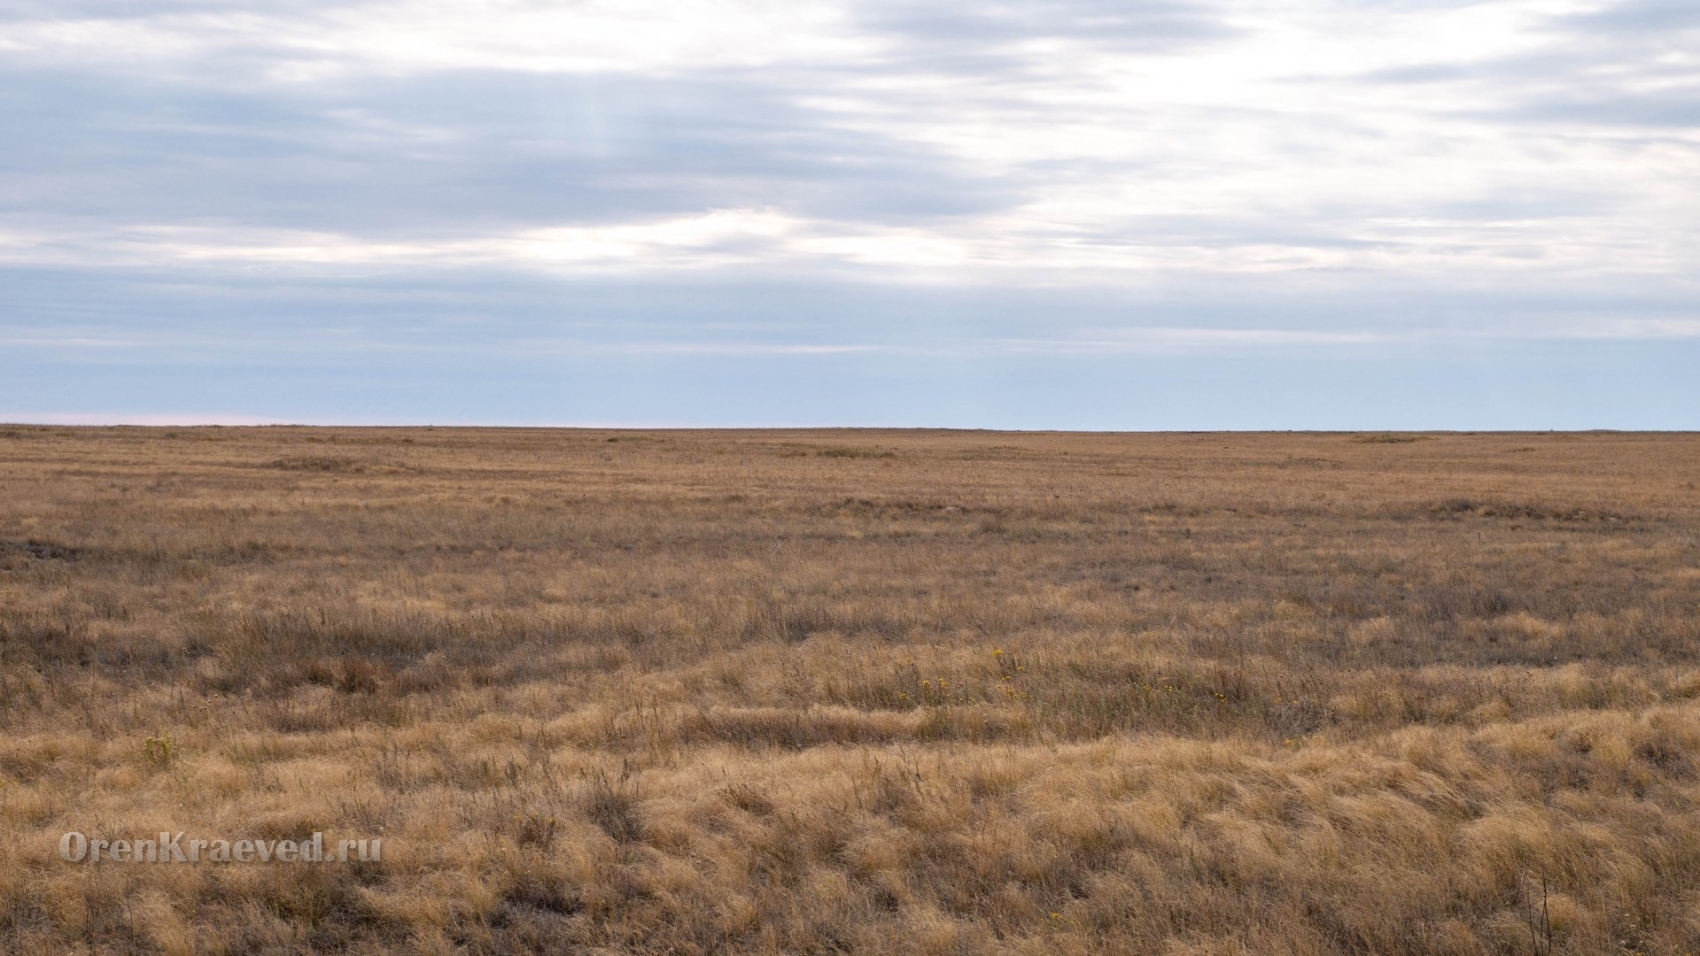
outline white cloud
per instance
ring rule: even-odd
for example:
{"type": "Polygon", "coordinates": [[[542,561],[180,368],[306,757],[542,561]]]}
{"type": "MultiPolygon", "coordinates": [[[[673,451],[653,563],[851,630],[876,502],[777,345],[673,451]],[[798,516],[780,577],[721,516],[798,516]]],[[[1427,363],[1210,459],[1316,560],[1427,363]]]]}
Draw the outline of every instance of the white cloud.
{"type": "Polygon", "coordinates": [[[0,48],[42,57],[99,55],[101,68],[122,69],[133,64],[198,71],[225,58],[262,54],[270,79],[308,81],[367,72],[406,74],[452,69],[516,70],[538,72],[648,72],[727,67],[754,67],[867,54],[874,42],[842,31],[842,11],[829,4],[781,4],[711,0],[553,3],[534,0],[398,0],[391,2],[309,3],[255,11],[233,11],[215,4],[175,10],[165,5],[153,16],[135,17],[119,4],[110,16],[51,16],[0,24],[0,48]]]}
{"type": "MultiPolygon", "coordinates": [[[[31,143],[29,123],[70,130],[49,146],[21,147],[0,180],[0,263],[98,269],[121,266],[275,274],[482,267],[566,277],[671,273],[854,277],[882,282],[1138,287],[1176,281],[1355,281],[1367,300],[1385,301],[1390,282],[1541,290],[1561,281],[1654,281],[1679,287],[1700,270],[1693,234],[1700,221],[1700,121],[1681,123],[1683,92],[1700,88],[1700,58],[1636,31],[1600,27],[1633,5],[1547,0],[1446,4],[1294,0],[1078,7],[1056,0],[1034,7],[737,2],[552,3],[427,0],[229,7],[185,0],[148,12],[90,1],[0,22],[0,47],[16,89],[63,87],[66,74],[134,79],[133,99],[107,105],[93,92],[62,110],[18,113],[19,143],[31,143]],[[526,103],[454,98],[457,84],[485,74],[572,77],[579,87],[540,87],[526,103]],[[1617,100],[1658,106],[1599,122],[1617,100]],[[233,89],[245,100],[201,102],[233,89]]],[[[1586,324],[1627,337],[1679,334],[1681,320],[1586,324]]],[[[1373,309],[1363,336],[1424,317],[1373,309]]],[[[1141,341],[1174,342],[1174,330],[1150,329],[1141,341]]]]}

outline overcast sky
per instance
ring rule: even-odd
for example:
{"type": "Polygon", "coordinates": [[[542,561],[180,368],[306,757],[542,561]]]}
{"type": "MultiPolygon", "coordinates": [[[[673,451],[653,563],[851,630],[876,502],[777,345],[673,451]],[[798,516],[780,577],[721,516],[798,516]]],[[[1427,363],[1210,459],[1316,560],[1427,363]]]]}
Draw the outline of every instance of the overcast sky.
{"type": "Polygon", "coordinates": [[[1700,4],[1690,0],[1343,0],[753,3],[108,0],[3,0],[0,15],[0,420],[728,425],[801,424],[1097,428],[1700,428],[1700,4]]]}

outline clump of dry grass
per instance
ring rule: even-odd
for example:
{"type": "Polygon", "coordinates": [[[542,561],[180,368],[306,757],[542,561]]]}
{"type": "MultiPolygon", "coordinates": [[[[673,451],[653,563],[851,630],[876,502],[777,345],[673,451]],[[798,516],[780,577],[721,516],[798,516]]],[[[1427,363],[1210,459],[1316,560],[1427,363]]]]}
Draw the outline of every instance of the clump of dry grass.
{"type": "Polygon", "coordinates": [[[659,952],[1673,953],[1700,948],[1692,887],[1700,882],[1700,502],[1693,490],[1700,440],[1684,435],[994,435],[930,432],[607,432],[421,429],[48,429],[9,425],[0,434],[0,846],[0,949],[9,952],[659,952]],[[57,838],[68,829],[120,834],[165,830],[291,839],[315,832],[383,838],[383,859],[327,867],[72,865],[58,859],[57,838]]]}

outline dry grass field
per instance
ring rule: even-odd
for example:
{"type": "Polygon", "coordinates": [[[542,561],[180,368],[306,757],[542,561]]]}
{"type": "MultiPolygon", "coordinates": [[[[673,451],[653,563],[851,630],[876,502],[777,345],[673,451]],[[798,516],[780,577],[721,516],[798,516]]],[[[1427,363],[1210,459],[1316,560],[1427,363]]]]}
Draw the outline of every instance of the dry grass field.
{"type": "Polygon", "coordinates": [[[1700,937],[1700,436],[1619,434],[1099,435],[857,431],[697,432],[303,428],[105,429],[0,425],[0,952],[359,953],[1692,954],[1700,937]],[[66,863],[57,845],[67,830],[116,836],[171,830],[216,837],[382,837],[382,860],[315,865],[66,863]]]}

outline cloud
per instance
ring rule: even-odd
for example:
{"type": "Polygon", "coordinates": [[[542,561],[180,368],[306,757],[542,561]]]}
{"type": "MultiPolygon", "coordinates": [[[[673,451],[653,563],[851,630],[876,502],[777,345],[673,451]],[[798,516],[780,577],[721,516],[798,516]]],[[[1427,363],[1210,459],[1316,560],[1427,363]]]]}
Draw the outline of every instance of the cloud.
{"type": "Polygon", "coordinates": [[[1380,67],[1362,73],[1355,81],[1373,86],[1406,87],[1405,97],[1486,127],[1544,126],[1561,136],[1589,135],[1591,128],[1607,128],[1616,136],[1639,128],[1652,137],[1695,126],[1700,114],[1692,107],[1700,93],[1700,67],[1691,56],[1695,31],[1700,30],[1700,9],[1690,3],[1661,0],[1631,0],[1593,5],[1590,10],[1555,12],[1531,5],[1519,29],[1526,40],[1472,57],[1432,56],[1427,60],[1380,67]]]}
{"type": "Polygon", "coordinates": [[[1036,355],[1313,355],[1478,347],[1482,341],[1688,341],[1700,299],[1692,152],[1700,69],[1686,53],[1696,22],[1688,4],[1309,0],[905,4],[875,0],[785,6],[728,0],[610,5],[430,0],[292,3],[28,1],[0,12],[0,124],[13,133],[0,157],[0,267],[11,301],[0,334],[14,361],[258,363],[283,354],[302,364],[381,360],[388,367],[463,353],[626,356],[693,362],[835,355],[846,361],[1026,361],[1036,355]]]}
{"type": "Polygon", "coordinates": [[[1618,92],[1614,93],[1578,92],[1563,96],[1545,96],[1533,97],[1499,113],[1499,117],[1520,122],[1540,123],[1561,128],[1583,125],[1632,129],[1679,130],[1700,127],[1700,81],[1693,86],[1647,93],[1618,92]]]}
{"type": "Polygon", "coordinates": [[[1667,40],[1672,39],[1671,34],[1700,29],[1700,9],[1685,0],[1623,0],[1604,4],[1589,12],[1566,14],[1555,19],[1556,26],[1595,37],[1605,34],[1642,37],[1652,36],[1667,40]]]}
{"type": "Polygon", "coordinates": [[[852,6],[851,23],[884,43],[871,60],[878,71],[900,68],[922,74],[965,74],[1002,84],[1055,72],[1058,58],[1079,54],[1056,40],[1120,55],[1177,55],[1237,33],[1226,16],[1211,3],[1155,0],[1132,4],[1097,0],[1039,0],[968,5],[945,2],[898,2],[875,0],[852,6]]]}
{"type": "Polygon", "coordinates": [[[967,6],[934,0],[930,2],[904,3],[881,0],[858,5],[855,10],[856,21],[877,31],[926,41],[956,44],[1023,43],[1055,37],[1082,37],[1134,44],[1143,48],[1172,49],[1175,44],[1222,38],[1233,33],[1221,10],[1206,2],[1168,2],[1162,0],[1128,3],[1111,0],[1037,0],[1027,3],[996,2],[967,6]]]}
{"type": "Polygon", "coordinates": [[[1,161],[0,198],[16,211],[134,222],[218,220],[372,235],[461,233],[569,222],[598,222],[755,204],[783,204],[799,214],[909,222],[1006,206],[1018,200],[1012,185],[965,168],[925,146],[833,126],[800,110],[750,77],[698,77],[685,81],[460,73],[305,91],[294,87],[262,94],[57,73],[12,73],[4,82],[16,93],[0,103],[0,120],[32,134],[1,161]]]}

